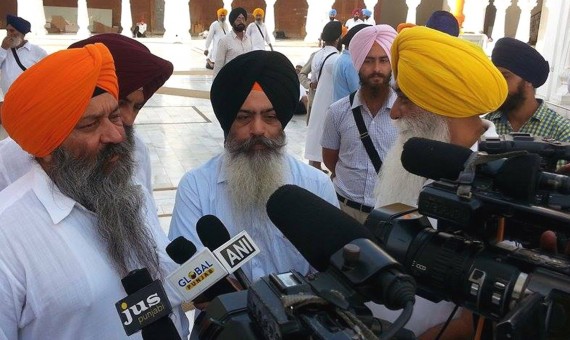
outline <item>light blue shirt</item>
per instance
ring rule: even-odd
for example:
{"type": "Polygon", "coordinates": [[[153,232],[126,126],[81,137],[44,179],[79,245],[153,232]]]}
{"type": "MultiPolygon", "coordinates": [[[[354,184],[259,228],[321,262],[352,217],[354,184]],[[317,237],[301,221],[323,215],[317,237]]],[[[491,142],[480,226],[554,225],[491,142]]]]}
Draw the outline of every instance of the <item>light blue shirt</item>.
{"type": "Polygon", "coordinates": [[[333,103],[345,97],[359,89],[359,76],[352,62],[349,50],[345,49],[336,61],[333,70],[333,82],[334,86],[333,93],[333,103]]]}
{"type": "MultiPolygon", "coordinates": [[[[203,248],[195,227],[200,217],[209,214],[214,215],[220,219],[232,237],[242,230],[234,225],[232,210],[227,184],[224,162],[224,155],[220,154],[203,165],[186,173],[179,183],[169,233],[170,240],[182,235],[195,244],[198,249],[203,248]]],[[[261,252],[242,267],[247,276],[253,280],[272,273],[286,272],[293,269],[303,274],[307,274],[310,268],[309,264],[296,249],[273,224],[267,221],[265,227],[275,232],[274,242],[265,243],[253,237],[261,252]]],[[[331,181],[324,173],[286,154],[285,161],[290,170],[286,179],[286,184],[295,184],[308,190],[338,207],[338,201],[331,181]]]]}
{"type": "Polygon", "coordinates": [[[364,122],[376,150],[382,161],[396,139],[398,132],[390,117],[390,110],[397,97],[391,88],[390,93],[386,101],[374,117],[372,115],[366,105],[361,101],[360,90],[356,93],[352,107],[348,96],[332,104],[328,109],[321,141],[322,148],[339,150],[338,160],[336,164],[335,175],[333,182],[338,194],[348,199],[371,207],[375,205],[374,189],[377,178],[377,174],[360,138],[358,129],[351,109],[360,106],[364,122]]]}

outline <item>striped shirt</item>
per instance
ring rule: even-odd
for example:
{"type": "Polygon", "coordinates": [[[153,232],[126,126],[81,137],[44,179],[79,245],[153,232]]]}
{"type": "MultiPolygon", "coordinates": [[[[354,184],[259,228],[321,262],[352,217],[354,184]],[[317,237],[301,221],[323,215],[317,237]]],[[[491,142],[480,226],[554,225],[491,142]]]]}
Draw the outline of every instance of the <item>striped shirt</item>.
{"type": "Polygon", "coordinates": [[[351,109],[360,106],[365,126],[382,161],[398,136],[398,130],[393,124],[389,114],[396,97],[391,88],[388,98],[374,118],[360,97],[360,89],[356,94],[351,107],[348,96],[332,104],[328,109],[321,142],[321,147],[339,151],[339,157],[336,165],[333,183],[338,194],[350,200],[369,206],[374,206],[375,200],[373,192],[377,178],[377,174],[360,138],[358,129],[351,109]]]}
{"type": "MultiPolygon", "coordinates": [[[[558,141],[566,142],[570,142],[570,120],[561,116],[547,106],[541,99],[537,99],[540,104],[537,110],[525,124],[524,123],[518,132],[523,133],[528,133],[533,135],[552,138],[558,141]]],[[[513,132],[513,128],[507,118],[507,115],[500,111],[496,111],[485,115],[484,118],[490,120],[495,124],[497,132],[500,135],[508,134],[513,132]]]]}

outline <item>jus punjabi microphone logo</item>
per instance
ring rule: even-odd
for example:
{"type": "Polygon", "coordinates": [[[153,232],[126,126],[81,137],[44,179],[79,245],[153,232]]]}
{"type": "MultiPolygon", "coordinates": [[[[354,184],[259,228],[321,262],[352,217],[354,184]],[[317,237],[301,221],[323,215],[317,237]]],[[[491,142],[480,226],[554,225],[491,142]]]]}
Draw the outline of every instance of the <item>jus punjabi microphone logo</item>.
{"type": "Polygon", "coordinates": [[[150,318],[163,311],[165,307],[161,302],[161,299],[157,293],[150,295],[146,298],[146,301],[141,301],[129,307],[126,302],[121,303],[122,314],[126,317],[126,321],[123,324],[126,326],[130,325],[135,317],[136,317],[139,324],[141,324],[146,320],[150,318]]]}

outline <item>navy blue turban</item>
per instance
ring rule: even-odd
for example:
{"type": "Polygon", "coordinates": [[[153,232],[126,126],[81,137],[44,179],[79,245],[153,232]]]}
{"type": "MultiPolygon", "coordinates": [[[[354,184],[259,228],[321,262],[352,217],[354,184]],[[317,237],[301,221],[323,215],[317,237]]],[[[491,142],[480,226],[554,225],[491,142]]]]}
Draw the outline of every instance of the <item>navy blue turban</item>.
{"type": "Polygon", "coordinates": [[[226,136],[227,136],[240,108],[251,91],[255,83],[257,82],[272,104],[278,118],[284,128],[292,117],[299,100],[299,81],[294,67],[287,57],[278,52],[271,51],[255,50],[241,55],[230,61],[222,68],[213,81],[210,93],[211,103],[215,114],[226,136]]]}
{"type": "Polygon", "coordinates": [[[245,9],[241,7],[237,7],[233,9],[232,9],[229,15],[229,22],[232,27],[234,23],[238,16],[241,14],[244,16],[244,20],[247,20],[247,13],[245,9]]]}
{"type": "Polygon", "coordinates": [[[549,64],[540,53],[526,43],[512,38],[506,37],[498,40],[492,52],[492,61],[495,66],[504,68],[508,70],[532,84],[535,89],[541,86],[547,81],[549,71],[549,64]]]}
{"type": "Polygon", "coordinates": [[[26,20],[22,18],[12,15],[7,15],[7,24],[11,25],[13,27],[18,31],[23,34],[28,34],[31,30],[31,23],[26,20]]]}
{"type": "Polygon", "coordinates": [[[444,11],[435,11],[430,17],[427,21],[425,26],[448,34],[457,37],[459,36],[459,25],[457,20],[450,12],[444,11]]]}

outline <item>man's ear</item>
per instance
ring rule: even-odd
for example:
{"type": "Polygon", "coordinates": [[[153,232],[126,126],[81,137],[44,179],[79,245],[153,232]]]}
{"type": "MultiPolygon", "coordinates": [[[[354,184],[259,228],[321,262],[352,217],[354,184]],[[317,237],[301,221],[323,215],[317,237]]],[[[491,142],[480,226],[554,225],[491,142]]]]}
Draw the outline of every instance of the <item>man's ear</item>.
{"type": "Polygon", "coordinates": [[[47,171],[51,166],[53,159],[52,153],[49,154],[43,157],[35,157],[36,160],[43,169],[47,171]]]}

